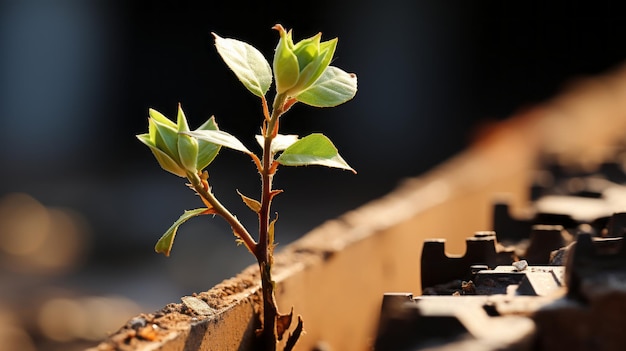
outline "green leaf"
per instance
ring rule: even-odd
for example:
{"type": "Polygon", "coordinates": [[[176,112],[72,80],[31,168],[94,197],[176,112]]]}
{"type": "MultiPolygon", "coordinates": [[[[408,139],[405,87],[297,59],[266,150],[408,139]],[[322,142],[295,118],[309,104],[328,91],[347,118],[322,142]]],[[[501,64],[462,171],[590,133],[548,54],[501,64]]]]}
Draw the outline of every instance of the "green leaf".
{"type": "Polygon", "coordinates": [[[299,75],[298,82],[290,89],[286,92],[291,96],[296,96],[308,88],[319,78],[323,71],[327,67],[323,67],[322,64],[324,57],[323,55],[319,55],[311,62],[301,70],[299,75]]]}
{"type": "Polygon", "coordinates": [[[155,146],[150,139],[150,136],[147,134],[141,134],[136,136],[141,142],[148,146],[157,160],[161,168],[171,173],[181,177],[186,177],[186,171],[179,165],[168,155],[155,146]]]}
{"type": "Polygon", "coordinates": [[[216,144],[236,150],[249,154],[253,153],[247,149],[237,138],[230,134],[226,132],[218,130],[195,130],[197,131],[187,132],[183,133],[183,134],[191,136],[201,140],[216,144]]]}
{"type": "Polygon", "coordinates": [[[157,253],[162,253],[169,257],[175,236],[179,226],[191,218],[194,217],[205,214],[208,214],[209,209],[205,208],[198,208],[200,209],[189,210],[185,211],[173,225],[168,229],[158,241],[154,248],[157,253]]]}
{"type": "MultiPolygon", "coordinates": [[[[202,170],[208,166],[215,158],[219,152],[221,145],[213,143],[203,140],[198,140],[198,144],[199,150],[197,161],[197,169],[202,170]]],[[[203,130],[218,130],[218,127],[213,116],[203,124],[203,125],[196,129],[196,131],[203,130]]]]}
{"type": "Polygon", "coordinates": [[[149,123],[155,127],[149,127],[155,131],[154,141],[156,147],[168,155],[174,160],[178,160],[178,135],[177,130],[155,119],[150,119],[149,123]]]}
{"type": "Polygon", "coordinates": [[[344,159],[340,156],[337,149],[330,140],[322,134],[314,133],[299,140],[284,150],[282,154],[277,158],[277,162],[283,165],[290,166],[319,165],[349,170],[355,173],[357,172],[348,165],[344,159]]]}
{"type": "Polygon", "coordinates": [[[176,124],[159,112],[157,110],[150,108],[149,111],[149,116],[155,120],[170,127],[170,128],[175,129],[177,128],[176,124]]]}
{"type": "Polygon", "coordinates": [[[324,73],[329,66],[335,51],[337,43],[337,38],[336,38],[320,44],[320,50],[323,46],[323,51],[319,52],[312,62],[300,70],[300,75],[298,83],[296,86],[299,90],[295,95],[299,95],[301,91],[305,90],[312,86],[324,73]]]}
{"type": "Polygon", "coordinates": [[[272,72],[269,64],[261,52],[249,44],[235,39],[222,38],[213,32],[215,39],[215,44],[218,52],[227,65],[250,92],[260,97],[264,96],[270,87],[272,80],[272,72]]]}
{"type": "Polygon", "coordinates": [[[178,104],[177,123],[177,131],[180,132],[185,132],[190,130],[189,127],[186,117],[182,109],[182,107],[180,103],[178,104]]]}
{"type": "Polygon", "coordinates": [[[194,138],[186,135],[179,135],[178,139],[178,143],[179,159],[183,167],[188,171],[193,173],[197,173],[197,160],[199,152],[199,145],[198,141],[194,138]]]}
{"type": "Polygon", "coordinates": [[[274,27],[280,31],[280,39],[275,51],[273,62],[273,66],[276,84],[276,89],[278,93],[282,93],[286,91],[297,83],[299,75],[299,68],[297,56],[292,51],[290,46],[292,46],[291,32],[285,33],[284,29],[282,27],[274,27]]]}
{"type": "MultiPolygon", "coordinates": [[[[277,134],[275,138],[272,141],[270,150],[273,155],[277,153],[284,150],[298,140],[298,135],[287,135],[277,134]]],[[[264,138],[260,135],[256,135],[255,137],[260,146],[264,149],[264,138]]]]}
{"type": "Polygon", "coordinates": [[[333,107],[339,105],[348,101],[355,96],[357,89],[357,79],[356,75],[348,73],[334,66],[329,66],[313,85],[299,94],[296,98],[300,102],[317,107],[333,107]]]}
{"type": "Polygon", "coordinates": [[[320,44],[321,38],[321,32],[312,37],[302,40],[295,44],[292,52],[296,55],[298,61],[299,67],[300,72],[308,65],[318,57],[319,53],[320,44]]]}

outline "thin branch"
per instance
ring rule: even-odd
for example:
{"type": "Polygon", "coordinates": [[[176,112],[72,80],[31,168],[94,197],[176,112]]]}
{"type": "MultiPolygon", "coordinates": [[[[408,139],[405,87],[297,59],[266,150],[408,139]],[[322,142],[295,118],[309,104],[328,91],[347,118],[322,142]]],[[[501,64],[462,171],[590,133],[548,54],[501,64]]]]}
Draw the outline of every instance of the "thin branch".
{"type": "Polygon", "coordinates": [[[246,229],[237,218],[220,203],[210,191],[208,185],[205,187],[201,178],[195,173],[188,172],[187,177],[196,192],[212,205],[215,212],[226,220],[232,228],[234,232],[242,241],[251,253],[255,253],[258,245],[246,229]]]}
{"type": "Polygon", "coordinates": [[[270,119],[270,115],[268,107],[267,101],[263,95],[261,98],[262,102],[263,112],[265,120],[265,121],[269,121],[270,119]]]}

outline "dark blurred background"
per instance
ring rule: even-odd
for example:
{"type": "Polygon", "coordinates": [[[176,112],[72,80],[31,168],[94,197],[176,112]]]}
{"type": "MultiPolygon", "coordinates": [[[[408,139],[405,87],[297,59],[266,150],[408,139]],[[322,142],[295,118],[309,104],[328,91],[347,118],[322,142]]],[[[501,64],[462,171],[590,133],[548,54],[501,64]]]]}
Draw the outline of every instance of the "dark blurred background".
{"type": "MultiPolygon", "coordinates": [[[[466,148],[478,128],[552,97],[573,78],[605,72],[626,59],[625,15],[612,0],[585,3],[525,1],[416,1],[412,0],[283,2],[275,1],[205,3],[186,1],[78,1],[0,0],[0,331],[0,342],[11,350],[66,350],[91,344],[124,323],[133,313],[153,311],[183,295],[207,289],[255,262],[243,247],[236,247],[231,232],[220,218],[200,217],[181,227],[170,259],[152,252],[154,243],[184,210],[202,206],[183,180],[161,170],[150,153],[133,135],[146,132],[149,106],[173,118],[180,101],[193,129],[214,114],[221,128],[239,137],[251,149],[261,118],[260,102],[237,81],[216,53],[210,32],[252,43],[270,60],[279,35],[270,28],[277,23],[293,30],[296,41],[323,31],[323,39],[340,38],[333,65],[358,75],[359,90],[354,100],[334,109],[320,109],[296,105],[284,118],[282,133],[305,134],[323,131],[358,174],[328,168],[280,168],[274,185],[286,191],[276,198],[274,210],[280,213],[276,238],[283,246],[323,222],[391,191],[401,179],[422,173],[466,148]]],[[[256,223],[234,190],[256,197],[260,181],[248,157],[225,149],[208,169],[216,195],[253,229],[256,223]]]]}

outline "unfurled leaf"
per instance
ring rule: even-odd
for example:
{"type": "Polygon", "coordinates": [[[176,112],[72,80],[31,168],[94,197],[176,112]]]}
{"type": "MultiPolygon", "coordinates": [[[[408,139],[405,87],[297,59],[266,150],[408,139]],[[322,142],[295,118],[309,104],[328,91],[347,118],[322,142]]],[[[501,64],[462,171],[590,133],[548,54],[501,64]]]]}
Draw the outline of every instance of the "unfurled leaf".
{"type": "Polygon", "coordinates": [[[254,199],[247,197],[237,190],[237,192],[240,196],[245,204],[253,211],[256,213],[260,212],[261,207],[261,203],[258,201],[254,199]]]}
{"type": "Polygon", "coordinates": [[[215,44],[218,52],[227,65],[250,92],[260,97],[264,96],[270,87],[272,80],[272,72],[269,64],[261,52],[249,44],[235,39],[222,38],[213,32],[215,39],[215,44]]]}
{"type": "Polygon", "coordinates": [[[276,161],[282,165],[289,166],[319,165],[349,170],[356,173],[354,169],[348,165],[344,159],[339,154],[337,149],[330,140],[322,134],[314,133],[303,138],[294,143],[283,151],[276,161]]]}
{"type": "Polygon", "coordinates": [[[219,130],[217,123],[214,116],[211,116],[206,122],[196,129],[197,130],[219,130]]]}
{"type": "MultiPolygon", "coordinates": [[[[215,158],[219,152],[221,145],[213,143],[203,140],[198,140],[198,144],[199,150],[197,161],[197,169],[201,170],[207,167],[215,158]]],[[[195,131],[204,130],[218,130],[218,127],[213,116],[202,125],[195,131]]]]}
{"type": "Polygon", "coordinates": [[[198,208],[200,209],[189,210],[184,212],[180,217],[165,233],[158,241],[154,248],[157,253],[162,253],[169,256],[179,226],[191,218],[197,216],[212,213],[210,209],[204,208],[198,208]]]}
{"type": "Polygon", "coordinates": [[[348,73],[334,66],[329,66],[315,83],[310,87],[299,94],[296,99],[301,102],[316,107],[333,107],[339,105],[348,101],[355,96],[357,89],[357,79],[356,75],[348,73]]]}
{"type": "MultiPolygon", "coordinates": [[[[279,152],[284,150],[298,140],[298,135],[286,135],[278,134],[272,141],[270,150],[273,155],[279,152]]],[[[264,147],[264,138],[260,135],[256,135],[255,137],[257,141],[262,148],[264,147]]]]}
{"type": "Polygon", "coordinates": [[[194,137],[199,140],[203,140],[212,143],[216,144],[236,150],[249,154],[253,153],[247,149],[237,138],[230,134],[219,130],[197,130],[195,131],[182,133],[194,137]]]}

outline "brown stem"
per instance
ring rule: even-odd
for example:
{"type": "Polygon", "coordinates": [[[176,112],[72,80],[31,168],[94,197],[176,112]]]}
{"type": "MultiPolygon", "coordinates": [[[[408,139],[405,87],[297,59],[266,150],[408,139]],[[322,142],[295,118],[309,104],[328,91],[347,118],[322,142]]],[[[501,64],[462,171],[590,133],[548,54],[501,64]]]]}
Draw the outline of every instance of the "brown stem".
{"type": "MultiPolygon", "coordinates": [[[[265,351],[276,351],[278,337],[276,324],[279,314],[275,297],[275,284],[272,278],[271,272],[273,260],[272,255],[273,241],[269,235],[270,221],[270,211],[272,199],[278,192],[272,190],[272,181],[278,165],[273,158],[271,147],[272,142],[278,133],[279,123],[279,118],[295,101],[289,101],[284,94],[278,94],[275,98],[272,108],[272,112],[269,116],[266,99],[262,98],[264,116],[263,129],[264,143],[263,154],[261,161],[253,153],[251,156],[261,176],[262,185],[261,200],[261,207],[258,213],[259,221],[259,242],[255,241],[238,219],[221,204],[210,191],[208,184],[204,183],[198,174],[190,173],[186,175],[196,192],[211,205],[214,211],[225,219],[231,226],[235,234],[242,240],[245,245],[256,257],[260,270],[263,301],[263,327],[259,336],[260,348],[265,351]]],[[[295,332],[288,338],[285,350],[291,350],[302,332],[302,321],[300,317],[295,332]]]]}
{"type": "Polygon", "coordinates": [[[261,276],[263,300],[263,327],[260,339],[261,350],[268,351],[275,351],[277,344],[276,319],[278,315],[278,311],[275,299],[274,283],[271,277],[271,265],[260,262],[259,265],[261,276]]]}
{"type": "Polygon", "coordinates": [[[278,94],[275,99],[271,116],[267,121],[267,125],[264,129],[264,143],[261,172],[262,189],[261,200],[261,208],[258,214],[259,218],[259,241],[257,245],[255,254],[260,267],[263,299],[263,328],[260,336],[260,340],[263,350],[271,351],[275,351],[277,342],[276,321],[278,314],[275,298],[274,285],[271,274],[272,264],[270,249],[273,244],[269,242],[270,238],[268,234],[270,222],[270,214],[271,202],[273,197],[272,190],[272,180],[277,167],[272,167],[274,162],[271,150],[271,143],[277,134],[278,120],[283,111],[284,102],[286,97],[282,94],[278,94]]]}
{"type": "Polygon", "coordinates": [[[222,205],[209,190],[203,186],[201,178],[198,174],[188,172],[187,177],[196,192],[212,206],[216,213],[225,219],[229,224],[235,233],[243,242],[250,252],[256,255],[258,245],[253,238],[239,220],[222,205]]]}
{"type": "Polygon", "coordinates": [[[271,117],[270,117],[267,101],[264,96],[262,98],[261,96],[263,112],[265,120],[265,121],[269,121],[271,117]]]}

